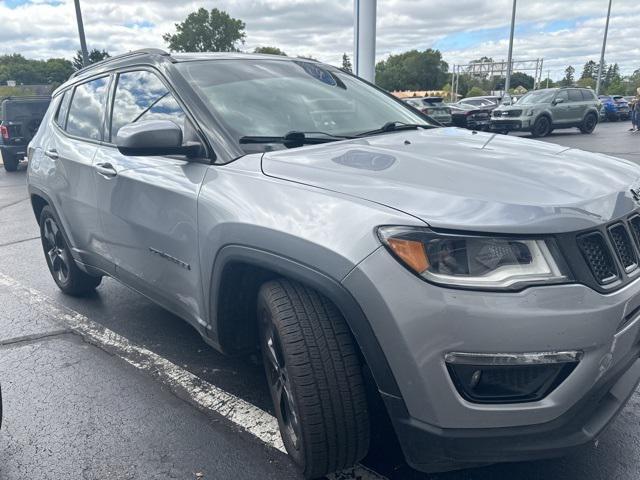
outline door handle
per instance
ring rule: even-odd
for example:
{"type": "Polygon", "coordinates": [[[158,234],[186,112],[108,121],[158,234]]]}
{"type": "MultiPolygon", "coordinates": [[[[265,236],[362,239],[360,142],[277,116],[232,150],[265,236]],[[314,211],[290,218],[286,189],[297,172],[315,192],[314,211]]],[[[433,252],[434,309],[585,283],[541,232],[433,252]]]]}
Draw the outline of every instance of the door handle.
{"type": "Polygon", "coordinates": [[[45,151],[45,156],[46,156],[54,160],[58,159],[59,157],[58,153],[56,149],[50,149],[45,151]]]}
{"type": "Polygon", "coordinates": [[[116,176],[117,176],[117,172],[113,166],[109,163],[107,162],[103,162],[105,163],[99,163],[95,164],[95,168],[99,174],[100,174],[108,178],[112,178],[116,176]]]}

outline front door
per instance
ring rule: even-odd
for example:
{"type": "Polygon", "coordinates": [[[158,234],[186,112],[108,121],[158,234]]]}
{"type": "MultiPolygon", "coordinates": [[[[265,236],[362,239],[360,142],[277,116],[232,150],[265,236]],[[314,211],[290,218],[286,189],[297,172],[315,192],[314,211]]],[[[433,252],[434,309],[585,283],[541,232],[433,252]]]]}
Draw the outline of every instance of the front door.
{"type": "Polygon", "coordinates": [[[555,97],[555,101],[561,100],[562,102],[553,104],[551,107],[553,115],[553,124],[566,124],[572,122],[571,113],[568,92],[567,90],[560,90],[555,97]]]}
{"type": "MultiPolygon", "coordinates": [[[[114,146],[105,145],[99,148],[94,161],[101,226],[99,240],[116,266],[116,276],[180,316],[203,325],[205,303],[201,290],[198,254],[197,217],[197,197],[208,165],[188,161],[183,157],[146,156],[140,157],[122,155],[114,146]]],[[[152,119],[169,119],[182,127],[186,139],[189,121],[176,100],[156,74],[149,71],[132,71],[119,74],[114,95],[110,138],[113,143],[119,129],[126,124],[152,119]]]]}

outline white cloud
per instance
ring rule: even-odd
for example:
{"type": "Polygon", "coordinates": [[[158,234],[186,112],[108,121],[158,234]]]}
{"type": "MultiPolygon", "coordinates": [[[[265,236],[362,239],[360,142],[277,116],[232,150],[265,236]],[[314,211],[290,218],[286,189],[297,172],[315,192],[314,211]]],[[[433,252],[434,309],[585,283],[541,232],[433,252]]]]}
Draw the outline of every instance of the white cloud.
{"type": "MultiPolygon", "coordinates": [[[[173,0],[144,0],[125,2],[110,0],[81,0],[89,48],[104,49],[116,53],[144,47],[165,47],[161,34],[174,30],[174,24],[199,7],[223,9],[246,22],[247,43],[244,48],[250,50],[260,45],[277,45],[291,55],[311,55],[324,61],[339,63],[343,51],[351,54],[353,41],[353,8],[351,0],[227,0],[196,2],[177,2],[173,0]]],[[[508,29],[511,10],[511,0],[378,0],[378,59],[413,48],[423,49],[440,45],[449,64],[466,62],[483,55],[506,58],[508,29]],[[464,48],[457,48],[451,38],[467,38],[464,48]],[[468,44],[468,39],[478,37],[477,44],[468,44]]],[[[589,59],[598,60],[604,25],[606,0],[585,0],[579,1],[554,0],[542,1],[533,0],[518,3],[517,24],[528,27],[515,38],[514,58],[543,58],[553,77],[560,77],[566,64],[573,64],[579,73],[584,62],[589,59]]],[[[55,56],[71,57],[78,46],[73,0],[62,0],[57,6],[38,0],[12,9],[0,0],[0,53],[22,53],[27,57],[44,58],[55,56]]],[[[614,3],[606,58],[608,62],[618,62],[624,74],[640,68],[640,11],[636,0],[618,0],[614,3]]]]}

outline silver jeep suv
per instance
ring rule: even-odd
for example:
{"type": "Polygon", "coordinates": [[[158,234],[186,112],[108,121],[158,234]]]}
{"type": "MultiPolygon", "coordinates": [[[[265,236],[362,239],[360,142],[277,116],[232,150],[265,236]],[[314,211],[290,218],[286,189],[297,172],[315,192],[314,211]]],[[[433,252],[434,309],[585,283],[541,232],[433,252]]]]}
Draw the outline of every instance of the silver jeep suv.
{"type": "Polygon", "coordinates": [[[372,428],[382,417],[372,409],[381,399],[409,464],[429,472],[489,463],[556,456],[597,436],[622,408],[640,380],[640,189],[640,168],[629,162],[540,142],[430,125],[428,118],[384,92],[339,69],[309,60],[244,54],[175,54],[147,49],[111,59],[81,71],[59,88],[29,151],[28,186],[46,260],[55,282],[66,293],[79,296],[98,287],[103,276],[113,277],[187,320],[213,348],[233,355],[260,350],[284,444],[309,479],[352,465],[367,454],[372,428]]]}
{"type": "Polygon", "coordinates": [[[491,130],[506,133],[510,131],[529,131],[533,137],[542,137],[548,135],[555,129],[577,127],[582,133],[589,134],[593,132],[598,122],[600,102],[592,90],[584,88],[553,88],[532,91],[522,96],[515,104],[507,106],[503,105],[493,110],[492,117],[490,124],[491,130]]]}

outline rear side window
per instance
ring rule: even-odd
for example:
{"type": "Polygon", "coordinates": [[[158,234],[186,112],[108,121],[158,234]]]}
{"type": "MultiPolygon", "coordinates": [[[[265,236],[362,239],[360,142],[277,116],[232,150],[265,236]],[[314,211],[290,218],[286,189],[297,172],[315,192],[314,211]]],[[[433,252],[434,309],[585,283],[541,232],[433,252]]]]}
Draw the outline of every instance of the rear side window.
{"type": "Polygon", "coordinates": [[[572,102],[580,102],[584,100],[580,91],[576,89],[570,89],[569,92],[569,101],[572,102]]]}
{"type": "Polygon", "coordinates": [[[66,131],[71,135],[92,140],[102,140],[102,127],[108,90],[108,77],[103,77],[77,86],[72,99],[66,127],[66,131]]]}
{"type": "Polygon", "coordinates": [[[177,124],[185,132],[185,114],[173,96],[158,77],[157,75],[147,71],[135,71],[119,74],[114,101],[111,124],[111,141],[114,140],[120,128],[128,124],[146,120],[170,120],[177,124]]]}
{"type": "Polygon", "coordinates": [[[63,95],[62,99],[60,102],[58,110],[56,115],[55,122],[57,125],[63,129],[65,129],[66,121],[68,113],[72,95],[71,90],[67,90],[63,95]]]}
{"type": "Polygon", "coordinates": [[[581,90],[582,96],[584,101],[592,101],[596,100],[595,93],[589,90],[581,90]]]}

